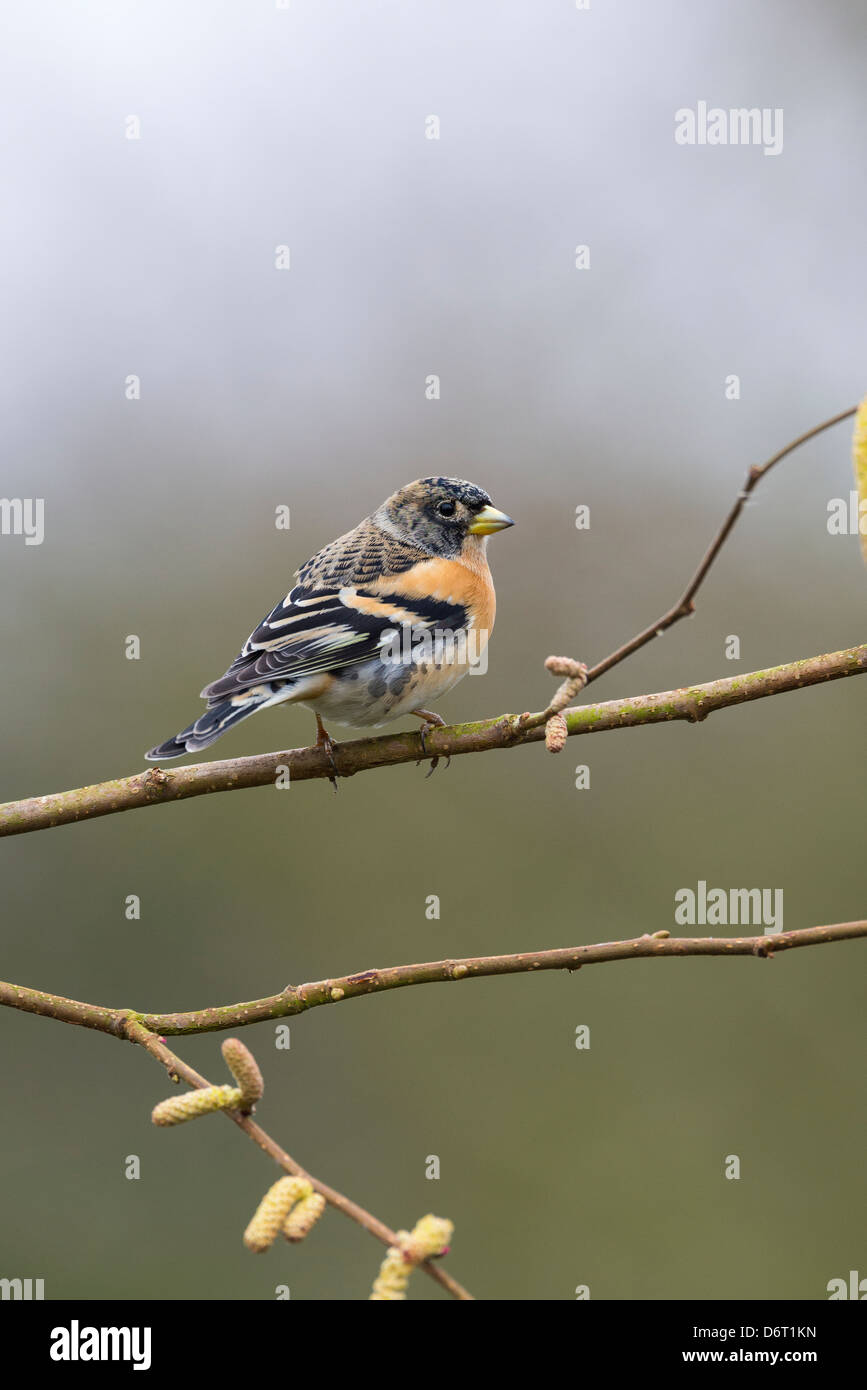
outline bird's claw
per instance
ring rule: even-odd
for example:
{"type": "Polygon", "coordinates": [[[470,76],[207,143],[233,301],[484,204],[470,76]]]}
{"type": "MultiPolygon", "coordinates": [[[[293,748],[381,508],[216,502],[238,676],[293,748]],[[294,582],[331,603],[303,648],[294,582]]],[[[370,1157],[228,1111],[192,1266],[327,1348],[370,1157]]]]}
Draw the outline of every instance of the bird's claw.
{"type": "Polygon", "coordinates": [[[337,744],[328,733],[317,716],[317,732],[316,747],[324,751],[329,761],[332,770],[329,780],[335,793],[338,793],[338,772],[334,755],[337,744]]]}
{"type": "MultiPolygon", "coordinates": [[[[423,757],[416,761],[416,767],[428,756],[427,743],[427,734],[433,729],[446,727],[446,722],[442,717],[431,711],[413,711],[423,721],[420,730],[420,738],[423,757]]],[[[431,757],[430,767],[425,780],[431,776],[441,760],[440,755],[436,754],[431,757]]],[[[450,765],[451,755],[446,755],[446,768],[450,765]]]]}

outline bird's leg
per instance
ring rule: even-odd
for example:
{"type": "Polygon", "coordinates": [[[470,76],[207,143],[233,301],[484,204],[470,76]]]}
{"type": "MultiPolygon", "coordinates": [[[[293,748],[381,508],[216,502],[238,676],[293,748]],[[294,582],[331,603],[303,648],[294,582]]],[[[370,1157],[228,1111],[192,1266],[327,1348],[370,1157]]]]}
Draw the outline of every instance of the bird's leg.
{"type": "Polygon", "coordinates": [[[332,773],[329,779],[335,792],[338,792],[337,771],[334,755],[336,743],[327,732],[318,713],[314,711],[317,725],[317,732],[316,747],[324,749],[331,765],[332,773]]]}
{"type": "MultiPolygon", "coordinates": [[[[438,713],[422,709],[417,709],[409,712],[414,716],[419,718],[423,721],[420,733],[423,753],[427,755],[426,736],[429,729],[446,727],[446,722],[438,713]]],[[[439,756],[435,755],[432,759],[430,769],[427,775],[429,777],[436,768],[439,762],[439,756]]],[[[450,766],[450,755],[447,755],[446,767],[450,766]]]]}

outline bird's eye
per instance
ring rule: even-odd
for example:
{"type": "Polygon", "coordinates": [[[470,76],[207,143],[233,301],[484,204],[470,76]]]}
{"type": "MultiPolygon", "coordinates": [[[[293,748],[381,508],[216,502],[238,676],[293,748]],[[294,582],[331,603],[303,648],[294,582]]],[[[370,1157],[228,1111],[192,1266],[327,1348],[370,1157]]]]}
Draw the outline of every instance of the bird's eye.
{"type": "Polygon", "coordinates": [[[437,510],[442,517],[450,517],[454,516],[456,509],[456,504],[452,501],[443,501],[438,504],[437,510]]]}

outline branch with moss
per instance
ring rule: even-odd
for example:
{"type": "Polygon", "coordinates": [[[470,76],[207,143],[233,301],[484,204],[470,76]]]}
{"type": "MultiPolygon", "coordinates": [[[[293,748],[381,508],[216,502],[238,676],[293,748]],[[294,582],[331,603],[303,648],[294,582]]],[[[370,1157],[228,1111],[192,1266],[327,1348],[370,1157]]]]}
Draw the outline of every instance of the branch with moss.
{"type": "MultiPolygon", "coordinates": [[[[65,792],[0,805],[0,836],[11,836],[139,808],[214,793],[276,784],[279,777],[284,785],[317,779],[348,778],[373,769],[418,762],[425,757],[446,757],[513,748],[545,739],[545,710],[538,715],[506,715],[426,732],[423,750],[420,733],[408,732],[335,744],[333,759],[322,748],[312,747],[191,765],[168,771],[157,768],[125,778],[65,792]]],[[[568,737],[671,721],[700,722],[714,711],[867,672],[867,643],[848,649],[693,686],[563,710],[568,737]]]]}
{"type": "Polygon", "coordinates": [[[213,1032],[286,1018],[320,1006],[407,986],[552,970],[576,971],[586,965],[638,959],[698,956],[749,956],[767,958],[794,949],[867,937],[867,919],[755,936],[678,938],[665,931],[625,940],[530,952],[445,960],[372,969],[295,986],[290,984],[276,994],[257,1000],[187,1012],[164,1014],[90,1004],[17,984],[0,982],[0,1005],[126,1038],[132,1022],[151,1035],[162,1037],[213,1032]]]}

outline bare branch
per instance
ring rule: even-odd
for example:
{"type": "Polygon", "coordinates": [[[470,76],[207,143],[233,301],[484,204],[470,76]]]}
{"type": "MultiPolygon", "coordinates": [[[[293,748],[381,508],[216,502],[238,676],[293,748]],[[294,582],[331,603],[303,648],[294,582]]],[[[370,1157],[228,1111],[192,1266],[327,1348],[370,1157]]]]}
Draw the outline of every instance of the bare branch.
{"type": "Polygon", "coordinates": [[[867,937],[867,919],[758,936],[677,938],[665,932],[626,940],[524,953],[478,957],[369,969],[361,972],[286,988],[271,996],[253,1001],[174,1014],[144,1013],[89,1004],[0,981],[0,1005],[127,1038],[132,1020],[154,1037],[215,1032],[296,1015],[315,1007],[406,986],[548,970],[574,971],[588,964],[648,958],[698,956],[753,956],[767,958],[790,949],[867,937]]]}

